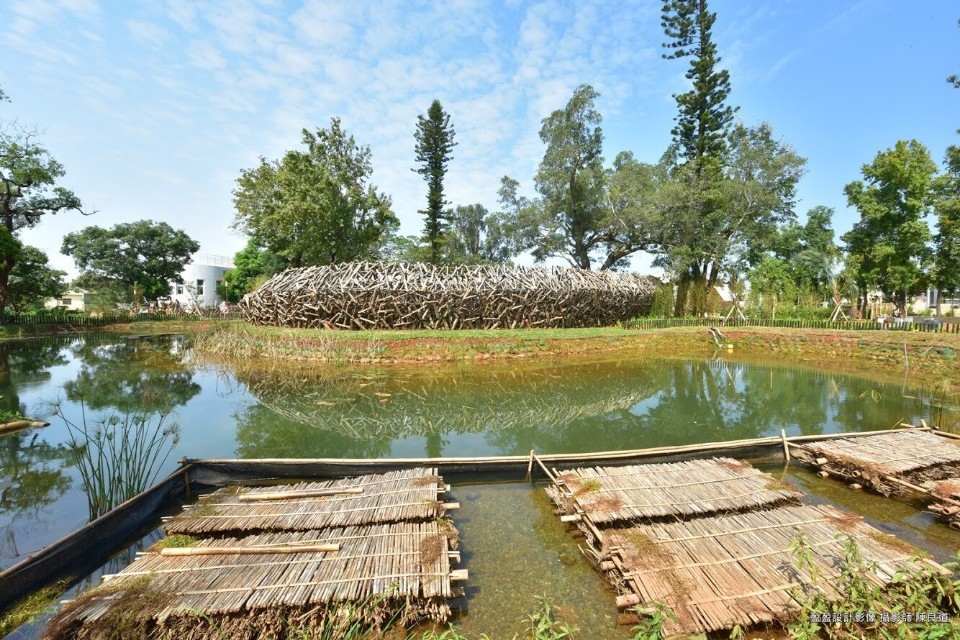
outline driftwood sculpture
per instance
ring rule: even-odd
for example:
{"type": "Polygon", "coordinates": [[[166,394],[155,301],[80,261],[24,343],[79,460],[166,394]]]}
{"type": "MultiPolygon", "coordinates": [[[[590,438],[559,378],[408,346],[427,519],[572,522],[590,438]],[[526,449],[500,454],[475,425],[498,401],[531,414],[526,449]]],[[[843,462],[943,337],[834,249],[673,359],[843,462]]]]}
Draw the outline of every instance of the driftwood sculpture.
{"type": "Polygon", "coordinates": [[[275,276],[239,303],[243,318],[252,323],[273,326],[354,329],[465,329],[605,326],[649,312],[656,283],[655,277],[554,267],[550,269],[497,266],[471,266],[439,267],[416,263],[374,263],[361,262],[288,270],[275,276]]]}

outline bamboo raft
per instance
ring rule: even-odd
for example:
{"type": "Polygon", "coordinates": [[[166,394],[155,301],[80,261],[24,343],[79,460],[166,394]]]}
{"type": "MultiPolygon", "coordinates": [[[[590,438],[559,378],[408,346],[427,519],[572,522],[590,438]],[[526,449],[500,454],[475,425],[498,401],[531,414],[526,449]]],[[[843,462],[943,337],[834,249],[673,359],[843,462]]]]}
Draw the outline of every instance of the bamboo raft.
{"type": "Polygon", "coordinates": [[[686,517],[766,507],[786,502],[797,502],[802,494],[788,487],[777,486],[773,478],[746,463],[727,458],[714,458],[705,460],[693,460],[675,463],[577,469],[560,474],[556,481],[560,495],[566,502],[566,512],[587,516],[595,525],[606,525],[618,521],[686,517]]]}
{"type": "Polygon", "coordinates": [[[167,521],[164,528],[168,535],[181,534],[196,535],[213,533],[283,530],[298,531],[396,521],[436,519],[443,516],[447,510],[458,508],[456,503],[444,504],[439,498],[446,488],[435,469],[416,468],[338,480],[295,484],[284,487],[279,499],[270,499],[278,492],[276,487],[241,488],[226,487],[185,508],[183,513],[167,521]]]}
{"type": "Polygon", "coordinates": [[[843,557],[843,539],[836,536],[847,533],[858,541],[865,563],[876,563],[876,569],[865,576],[872,583],[884,587],[899,569],[927,565],[940,572],[943,568],[929,560],[913,562],[908,554],[884,541],[882,534],[855,517],[828,506],[795,506],[695,519],[682,522],[646,524],[605,530],[599,563],[608,580],[626,592],[616,602],[622,607],[665,601],[676,614],[677,622],[669,621],[664,630],[669,634],[719,631],[738,625],[749,627],[781,622],[798,609],[808,590],[820,589],[828,599],[839,598],[840,573],[838,569],[843,557]],[[802,532],[817,571],[798,571],[791,547],[797,539],[797,532],[802,532]]]}
{"type": "Polygon", "coordinates": [[[929,509],[945,520],[951,528],[960,530],[960,478],[953,478],[933,483],[930,489],[930,493],[937,501],[930,505],[929,509]]]}
{"type": "MultiPolygon", "coordinates": [[[[890,582],[898,569],[917,568],[901,543],[864,524],[859,517],[828,507],[801,506],[801,493],[744,463],[722,458],[673,463],[573,469],[560,474],[545,468],[554,485],[547,490],[566,522],[574,522],[588,543],[581,550],[621,594],[616,600],[620,609],[638,606],[647,611],[659,601],[665,602],[678,617],[664,626],[668,633],[705,633],[739,626],[748,627],[786,620],[799,606],[803,589],[821,588],[828,597],[837,597],[837,578],[844,545],[837,535],[847,533],[861,543],[862,557],[883,567],[869,578],[881,586],[890,582]],[[812,549],[819,578],[815,588],[811,576],[797,571],[790,547],[800,530],[812,549]]],[[[941,571],[946,570],[931,561],[921,561],[941,571]]]]}
{"type": "Polygon", "coordinates": [[[450,563],[459,561],[458,534],[436,499],[445,487],[434,469],[414,469],[333,481],[217,492],[166,524],[178,534],[160,541],[121,572],[104,578],[104,584],[67,604],[45,630],[44,639],[100,638],[106,629],[129,626],[131,638],[287,638],[292,624],[306,627],[325,637],[340,637],[354,623],[377,628],[389,622],[406,625],[424,619],[445,622],[451,613],[449,600],[462,594],[457,582],[467,579],[467,570],[453,570],[450,563]],[[229,507],[234,512],[219,521],[209,511],[229,507]],[[273,515],[254,518],[257,509],[273,515]]]}
{"type": "Polygon", "coordinates": [[[803,445],[790,444],[791,453],[803,461],[813,464],[828,474],[869,487],[884,495],[895,495],[926,483],[960,476],[960,443],[926,430],[906,429],[867,437],[837,439],[803,445]]]}

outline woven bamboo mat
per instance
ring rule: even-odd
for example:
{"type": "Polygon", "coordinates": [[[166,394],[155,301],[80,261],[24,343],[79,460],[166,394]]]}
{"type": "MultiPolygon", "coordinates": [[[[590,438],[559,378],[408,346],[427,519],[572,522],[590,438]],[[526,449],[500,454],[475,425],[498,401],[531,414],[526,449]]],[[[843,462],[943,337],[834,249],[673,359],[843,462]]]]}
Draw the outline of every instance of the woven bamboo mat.
{"type": "MultiPolygon", "coordinates": [[[[661,599],[672,608],[679,621],[669,623],[666,630],[675,633],[711,632],[739,625],[746,627],[782,619],[799,607],[796,598],[805,590],[821,589],[828,598],[836,597],[843,541],[837,534],[849,534],[857,540],[866,564],[876,563],[876,570],[866,577],[875,584],[886,585],[897,571],[911,563],[908,554],[887,543],[881,533],[854,516],[827,506],[793,506],[767,510],[693,519],[685,522],[647,524],[604,530],[601,556],[610,581],[628,596],[617,602],[647,606],[661,599]],[[806,539],[817,571],[815,585],[810,570],[799,571],[790,548],[799,530],[806,539]]],[[[931,561],[921,560],[939,569],[943,569],[931,561]]]]}
{"type": "Polygon", "coordinates": [[[362,476],[330,481],[305,483],[272,487],[222,489],[185,508],[183,513],[168,521],[164,527],[167,534],[205,535],[216,532],[297,531],[388,522],[434,519],[443,515],[446,509],[439,498],[444,486],[435,469],[409,469],[374,475],[362,476]],[[301,497],[312,492],[361,489],[363,493],[301,497]],[[293,496],[287,499],[255,500],[259,496],[267,496],[288,491],[293,496]]]}
{"type": "Polygon", "coordinates": [[[559,475],[552,496],[564,512],[585,517],[598,527],[620,522],[679,517],[699,517],[718,513],[764,508],[780,504],[798,502],[802,494],[745,463],[726,458],[715,458],[674,463],[576,469],[559,475]]]}
{"type": "Polygon", "coordinates": [[[837,439],[807,444],[804,448],[831,461],[858,468],[869,473],[895,476],[907,474],[930,467],[960,464],[960,443],[923,430],[898,430],[883,434],[846,439],[837,439]]]}

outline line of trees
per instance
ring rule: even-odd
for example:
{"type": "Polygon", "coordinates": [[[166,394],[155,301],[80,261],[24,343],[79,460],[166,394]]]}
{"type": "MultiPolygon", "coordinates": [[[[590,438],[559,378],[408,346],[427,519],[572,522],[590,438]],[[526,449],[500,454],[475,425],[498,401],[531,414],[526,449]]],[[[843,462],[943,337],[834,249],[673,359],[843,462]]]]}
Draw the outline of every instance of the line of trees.
{"type": "MultiPolygon", "coordinates": [[[[748,282],[755,313],[806,313],[827,301],[854,300],[858,313],[865,313],[877,290],[906,314],[910,298],[930,287],[944,296],[960,290],[960,146],[949,146],[942,169],[918,140],[899,141],[863,166],[861,178],[846,185],[843,193],[860,218],[836,244],[832,209],[816,205],[801,219],[796,210],[796,187],[807,162],[765,122],[750,124],[737,120],[737,107],[729,103],[731,80],[720,59],[712,31],[716,18],[705,0],[663,0],[664,60],[685,63],[689,90],[673,95],[677,110],[671,143],[656,162],[645,162],[626,149],[606,160],[598,91],[586,83],[577,87],[567,102],[542,120],[539,135],[545,151],[529,188],[510,175],[501,179],[495,212],[479,204],[452,204],[445,182],[457,142],[452,117],[435,99],[413,125],[413,169],[427,185],[423,232],[418,236],[401,236],[390,198],[374,185],[372,153],[332,118],[328,127],[302,131],[301,147],[242,171],[233,192],[236,214],[233,226],[249,236],[221,293],[233,301],[285,268],[361,260],[401,260],[448,264],[502,264],[527,251],[537,262],[557,258],[582,269],[623,270],[637,253],[647,253],[673,280],[657,297],[659,313],[700,314],[716,303],[714,287],[722,282],[743,299],[748,282]]],[[[84,213],[78,196],[57,185],[64,169],[35,141],[35,132],[5,123],[0,131],[0,315],[8,305],[18,312],[64,290],[63,273],[50,269],[43,252],[22,245],[17,233],[50,215],[71,209],[84,213]]],[[[83,273],[77,284],[135,302],[163,294],[198,247],[187,235],[162,223],[143,221],[103,229],[93,226],[64,238],[62,252],[73,257],[83,273]]],[[[960,88],[960,78],[951,75],[947,81],[960,88]]]]}

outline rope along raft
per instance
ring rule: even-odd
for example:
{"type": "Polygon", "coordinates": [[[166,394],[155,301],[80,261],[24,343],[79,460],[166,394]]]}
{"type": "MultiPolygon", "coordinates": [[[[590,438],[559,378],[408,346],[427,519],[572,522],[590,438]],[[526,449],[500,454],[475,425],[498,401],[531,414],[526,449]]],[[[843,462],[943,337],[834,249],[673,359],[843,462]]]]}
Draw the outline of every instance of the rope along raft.
{"type": "Polygon", "coordinates": [[[657,280],[648,276],[557,267],[549,269],[500,266],[465,266],[447,267],[413,263],[377,263],[359,262],[288,270],[273,277],[239,303],[243,318],[252,323],[273,326],[354,329],[461,329],[606,326],[649,312],[657,280]]]}

